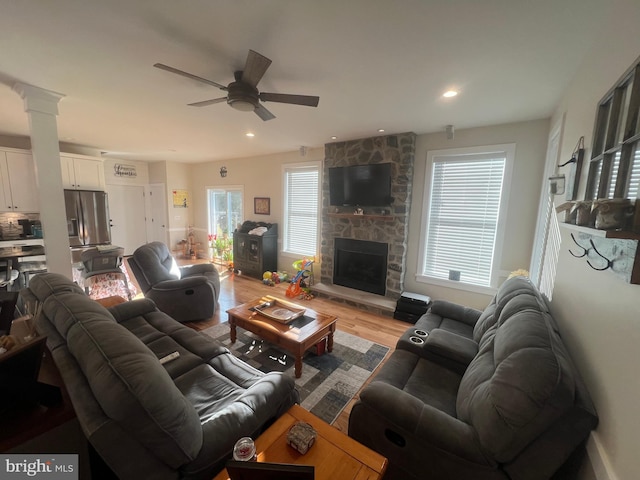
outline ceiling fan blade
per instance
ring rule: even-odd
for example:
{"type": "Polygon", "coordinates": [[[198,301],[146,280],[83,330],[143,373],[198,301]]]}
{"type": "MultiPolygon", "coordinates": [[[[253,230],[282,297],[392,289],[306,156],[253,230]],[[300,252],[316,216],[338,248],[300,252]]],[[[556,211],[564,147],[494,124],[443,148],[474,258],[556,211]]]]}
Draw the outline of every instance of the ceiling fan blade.
{"type": "Polygon", "coordinates": [[[297,95],[288,94],[268,93],[263,92],[259,94],[260,100],[265,101],[293,104],[306,106],[317,107],[319,100],[319,96],[297,95]]]}
{"type": "Polygon", "coordinates": [[[173,73],[179,75],[211,85],[226,91],[228,87],[215,82],[177,69],[160,63],[155,63],[154,67],[173,73]]]}
{"type": "Polygon", "coordinates": [[[207,106],[218,103],[225,102],[227,101],[227,97],[221,97],[219,98],[197,102],[186,104],[189,106],[202,107],[207,106]]]}
{"type": "Polygon", "coordinates": [[[268,109],[266,109],[263,105],[259,104],[254,111],[263,121],[267,121],[275,118],[275,114],[274,116],[268,109]]]}
{"type": "Polygon", "coordinates": [[[242,75],[242,82],[255,87],[261,79],[272,62],[270,59],[252,50],[249,50],[245,66],[242,75]]]}

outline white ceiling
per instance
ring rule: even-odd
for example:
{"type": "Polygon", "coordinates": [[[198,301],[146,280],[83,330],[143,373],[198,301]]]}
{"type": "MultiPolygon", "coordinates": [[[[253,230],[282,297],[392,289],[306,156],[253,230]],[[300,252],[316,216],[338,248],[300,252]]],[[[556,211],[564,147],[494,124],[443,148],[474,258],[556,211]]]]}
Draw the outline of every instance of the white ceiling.
{"type": "Polygon", "coordinates": [[[301,146],[320,147],[336,135],[339,141],[377,135],[380,127],[388,133],[411,131],[419,134],[442,131],[451,123],[458,129],[550,117],[586,53],[601,33],[598,21],[610,14],[607,0],[0,0],[0,134],[26,136],[30,133],[21,98],[11,88],[18,81],[66,95],[59,104],[58,131],[63,142],[96,148],[118,158],[192,162],[243,157],[296,150],[301,146]],[[274,61],[257,87],[262,91],[320,96],[318,108],[272,103],[264,104],[277,117],[265,123],[254,113],[238,112],[224,103],[201,108],[189,107],[188,103],[224,96],[224,91],[152,67],[157,61],[225,85],[233,80],[233,71],[242,68],[250,48],[274,61]],[[458,98],[444,99],[440,94],[452,87],[461,90],[458,98]],[[244,137],[247,131],[255,132],[255,138],[244,137]]]}

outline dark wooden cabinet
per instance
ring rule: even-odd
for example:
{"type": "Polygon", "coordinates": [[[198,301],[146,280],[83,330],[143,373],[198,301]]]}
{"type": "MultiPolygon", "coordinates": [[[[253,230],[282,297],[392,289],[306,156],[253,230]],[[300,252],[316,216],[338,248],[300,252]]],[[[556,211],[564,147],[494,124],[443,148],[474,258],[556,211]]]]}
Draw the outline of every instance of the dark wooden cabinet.
{"type": "Polygon", "coordinates": [[[262,280],[264,271],[277,271],[277,224],[268,224],[268,230],[262,235],[255,235],[237,230],[233,233],[234,270],[239,271],[243,274],[257,278],[262,280]]]}

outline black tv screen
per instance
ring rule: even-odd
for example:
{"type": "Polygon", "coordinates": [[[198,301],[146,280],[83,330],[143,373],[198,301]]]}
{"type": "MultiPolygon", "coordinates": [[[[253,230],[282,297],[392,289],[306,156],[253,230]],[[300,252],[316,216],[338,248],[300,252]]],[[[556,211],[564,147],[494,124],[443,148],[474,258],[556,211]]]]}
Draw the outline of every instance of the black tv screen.
{"type": "Polygon", "coordinates": [[[335,206],[389,206],[391,202],[391,163],[383,163],[381,164],[353,165],[353,166],[329,168],[330,205],[335,206]]]}

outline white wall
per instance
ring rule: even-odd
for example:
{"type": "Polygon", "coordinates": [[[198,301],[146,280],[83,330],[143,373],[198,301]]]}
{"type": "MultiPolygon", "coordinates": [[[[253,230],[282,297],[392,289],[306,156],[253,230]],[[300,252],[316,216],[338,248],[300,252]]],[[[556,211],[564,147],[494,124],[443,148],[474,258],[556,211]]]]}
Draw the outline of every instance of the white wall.
{"type": "MultiPolygon", "coordinates": [[[[592,435],[589,448],[596,479],[637,479],[640,466],[637,449],[640,442],[640,413],[638,409],[640,386],[635,370],[640,364],[640,285],[626,284],[611,272],[595,272],[583,261],[574,258],[567,252],[571,241],[568,230],[562,229],[562,244],[553,296],[552,309],[570,351],[582,374],[596,407],[600,420],[598,428],[592,435]]],[[[614,16],[603,20],[600,42],[593,47],[554,115],[554,121],[566,113],[565,127],[560,157],[568,160],[580,136],[585,136],[586,160],[590,157],[596,106],[603,96],[640,55],[640,2],[631,0],[612,0],[614,16]]],[[[578,198],[584,195],[588,165],[584,166],[578,198]]]]}
{"type": "MultiPolygon", "coordinates": [[[[283,174],[282,167],[286,164],[320,161],[324,160],[324,148],[308,149],[304,157],[297,151],[262,156],[196,164],[191,166],[191,182],[194,198],[193,218],[198,240],[205,241],[208,230],[206,191],[210,187],[242,186],[244,190],[244,220],[260,221],[278,224],[278,248],[279,252],[278,261],[279,270],[295,271],[291,264],[300,258],[280,254],[284,218],[283,205],[283,174]],[[254,215],[254,197],[270,197],[270,215],[254,215]],[[227,176],[222,178],[219,172],[221,166],[227,166],[227,176]]],[[[319,266],[314,268],[319,272],[319,266]]]]}
{"type": "Polygon", "coordinates": [[[456,131],[454,140],[447,140],[444,132],[421,135],[417,137],[410,222],[407,267],[405,278],[405,290],[482,309],[487,305],[492,296],[439,286],[417,282],[415,278],[418,268],[420,232],[427,155],[427,151],[487,145],[516,143],[516,152],[505,228],[505,239],[501,262],[499,269],[507,274],[512,271],[521,268],[528,269],[533,242],[541,181],[543,172],[549,127],[549,120],[537,120],[533,121],[456,131]]]}

